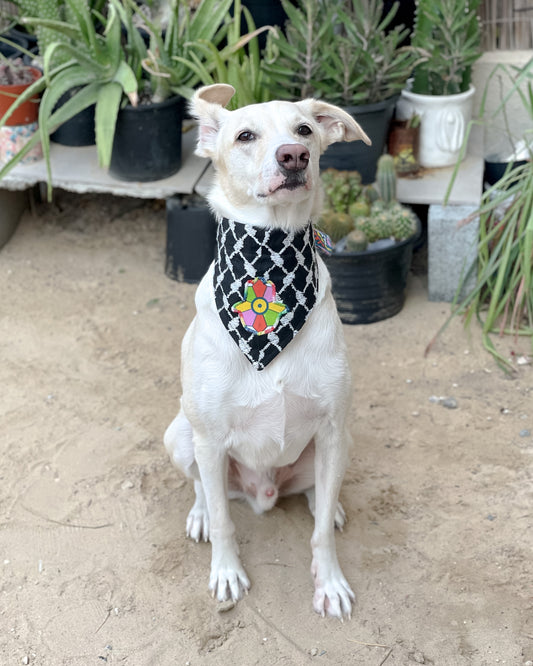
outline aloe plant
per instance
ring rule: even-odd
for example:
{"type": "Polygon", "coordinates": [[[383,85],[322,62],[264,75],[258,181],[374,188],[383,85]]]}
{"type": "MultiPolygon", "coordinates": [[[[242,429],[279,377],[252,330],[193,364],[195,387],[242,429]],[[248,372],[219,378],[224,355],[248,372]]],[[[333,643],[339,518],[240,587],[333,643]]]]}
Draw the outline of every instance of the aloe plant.
{"type": "Polygon", "coordinates": [[[419,94],[444,95],[454,94],[467,91],[471,81],[471,67],[481,55],[481,29],[477,11],[481,0],[417,0],[414,33],[412,39],[412,46],[419,49],[426,59],[415,68],[412,92],[419,94]]]}
{"type": "MultiPolygon", "coordinates": [[[[152,39],[150,50],[146,47],[140,34],[133,24],[134,13],[141,11],[129,0],[109,0],[106,17],[96,9],[91,9],[86,0],[65,0],[58,18],[26,15],[20,19],[21,24],[35,26],[44,35],[43,76],[18,97],[0,122],[0,128],[15,108],[24,101],[42,93],[39,114],[39,129],[25,147],[0,170],[0,180],[41,140],[47,167],[49,198],[51,193],[50,135],[58,126],[89,106],[96,104],[95,131],[99,164],[104,168],[109,167],[117,116],[122,104],[129,100],[132,105],[137,104],[140,89],[144,82],[143,73],[152,63],[154,86],[160,99],[175,92],[187,91],[194,77],[186,68],[171,70],[176,56],[190,51],[200,39],[211,39],[216,34],[232,0],[202,0],[194,15],[177,0],[172,3],[171,21],[163,38],[158,27],[146,20],[152,39]],[[74,94],[60,107],[56,108],[59,99],[75,90],[74,94]],[[179,80],[180,70],[184,72],[184,81],[179,80]],[[125,28],[126,35],[123,39],[121,25],[125,28]]],[[[43,0],[22,0],[35,6],[43,0]]],[[[60,0],[44,0],[48,3],[60,6],[60,0]]]]}
{"type": "Polygon", "coordinates": [[[61,124],[92,104],[96,104],[95,129],[99,162],[104,167],[109,166],[116,120],[123,95],[127,95],[132,102],[136,102],[138,85],[135,74],[124,58],[121,46],[121,28],[117,5],[118,0],[111,0],[103,34],[98,33],[95,28],[94,18],[83,0],[65,0],[76,22],[69,22],[33,17],[23,17],[20,23],[35,25],[55,31],[66,38],[49,43],[43,55],[43,76],[21,94],[0,121],[1,127],[12,111],[24,101],[42,92],[42,97],[39,109],[39,129],[21,151],[0,170],[0,179],[12,168],[40,141],[47,167],[49,198],[51,193],[50,134],[61,124]],[[56,105],[62,96],[73,89],[79,90],[56,110],[56,105]]]}
{"type": "Polygon", "coordinates": [[[273,93],[266,80],[266,74],[263,68],[258,40],[258,36],[261,32],[275,30],[270,25],[257,29],[248,8],[242,6],[240,0],[234,0],[233,17],[226,16],[225,32],[226,44],[220,51],[212,41],[202,40],[197,44],[197,49],[189,52],[189,59],[182,57],[175,57],[176,64],[191,70],[202,84],[227,83],[233,86],[236,92],[227,108],[234,109],[251,104],[265,102],[273,99],[273,93]],[[247,27],[247,34],[241,35],[242,17],[247,27]]]}
{"type": "Polygon", "coordinates": [[[204,44],[210,44],[216,54],[218,45],[225,36],[224,20],[234,0],[203,0],[193,13],[183,0],[170,0],[168,22],[164,35],[160,25],[149,17],[133,0],[124,0],[123,21],[126,25],[131,40],[138,32],[132,22],[126,8],[135,13],[140,20],[140,25],[150,34],[150,46],[147,54],[142,60],[142,67],[150,74],[154,101],[161,101],[170,95],[178,93],[187,98],[191,96],[194,88],[201,80],[198,71],[189,63],[197,63],[202,67],[205,54],[204,44]]]}

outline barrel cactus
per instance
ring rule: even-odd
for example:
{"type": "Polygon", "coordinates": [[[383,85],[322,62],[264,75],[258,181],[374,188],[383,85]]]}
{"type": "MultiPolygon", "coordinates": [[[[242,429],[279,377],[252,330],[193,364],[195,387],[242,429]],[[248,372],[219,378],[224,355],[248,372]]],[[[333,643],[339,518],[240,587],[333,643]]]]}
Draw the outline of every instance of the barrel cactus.
{"type": "Polygon", "coordinates": [[[389,155],[382,155],[378,163],[376,186],[361,186],[361,176],[356,172],[340,171],[333,169],[326,169],[322,174],[325,196],[324,211],[318,225],[330,237],[334,244],[346,238],[342,246],[349,252],[363,251],[368,244],[383,239],[405,240],[416,232],[416,219],[411,210],[401,205],[396,199],[396,177],[393,158],[389,155]]]}

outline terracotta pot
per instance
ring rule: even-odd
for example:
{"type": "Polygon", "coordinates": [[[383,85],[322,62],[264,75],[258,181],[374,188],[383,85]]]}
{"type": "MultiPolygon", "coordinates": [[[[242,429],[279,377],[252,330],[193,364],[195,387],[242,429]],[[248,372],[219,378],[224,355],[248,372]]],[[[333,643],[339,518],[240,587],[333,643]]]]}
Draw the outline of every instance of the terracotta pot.
{"type": "Polygon", "coordinates": [[[418,157],[419,149],[419,127],[407,127],[408,121],[395,120],[391,123],[391,127],[388,139],[388,153],[393,156],[396,170],[398,174],[416,173],[419,169],[418,157]]]}
{"type": "MultiPolygon", "coordinates": [[[[7,126],[26,125],[38,121],[39,97],[34,97],[29,100],[18,107],[5,123],[7,126]]],[[[23,84],[21,85],[0,85],[0,119],[6,113],[17,97],[27,89],[32,84],[23,84]]],[[[33,82],[43,75],[37,68],[29,67],[33,77],[33,82]]]]}

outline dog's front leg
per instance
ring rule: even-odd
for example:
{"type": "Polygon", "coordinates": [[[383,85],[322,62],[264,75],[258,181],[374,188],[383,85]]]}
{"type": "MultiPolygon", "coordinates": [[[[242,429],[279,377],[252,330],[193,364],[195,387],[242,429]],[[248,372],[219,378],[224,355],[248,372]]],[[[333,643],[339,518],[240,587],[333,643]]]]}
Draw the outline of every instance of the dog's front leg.
{"type": "Polygon", "coordinates": [[[211,571],[209,585],[212,595],[220,601],[224,601],[230,598],[235,601],[241,598],[244,592],[249,589],[250,583],[240,561],[238,548],[235,538],[235,528],[230,517],[227,485],[228,469],[228,457],[222,445],[214,448],[208,444],[199,437],[195,437],[196,445],[196,457],[209,514],[209,532],[212,549],[211,571]]]}
{"type": "Polygon", "coordinates": [[[339,492],[345,470],[349,438],[349,434],[332,422],[323,425],[315,437],[315,487],[316,493],[315,516],[315,527],[311,541],[313,558],[311,571],[314,578],[315,590],[313,604],[315,611],[323,616],[328,615],[341,618],[345,615],[350,617],[352,604],[355,597],[340,568],[337,557],[334,531],[339,492]]]}

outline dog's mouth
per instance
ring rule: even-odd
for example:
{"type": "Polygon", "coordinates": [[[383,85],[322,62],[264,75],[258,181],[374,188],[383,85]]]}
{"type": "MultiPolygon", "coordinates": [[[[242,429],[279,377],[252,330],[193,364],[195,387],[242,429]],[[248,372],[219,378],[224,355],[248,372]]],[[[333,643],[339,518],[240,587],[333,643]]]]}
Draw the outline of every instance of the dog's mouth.
{"type": "Polygon", "coordinates": [[[265,198],[274,194],[278,192],[285,191],[294,191],[301,188],[307,188],[307,180],[304,174],[289,174],[282,183],[281,182],[278,186],[271,189],[266,193],[260,193],[258,196],[261,198],[265,198]]]}

